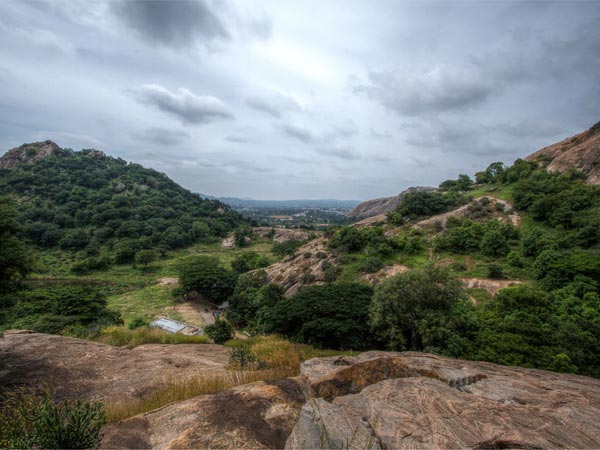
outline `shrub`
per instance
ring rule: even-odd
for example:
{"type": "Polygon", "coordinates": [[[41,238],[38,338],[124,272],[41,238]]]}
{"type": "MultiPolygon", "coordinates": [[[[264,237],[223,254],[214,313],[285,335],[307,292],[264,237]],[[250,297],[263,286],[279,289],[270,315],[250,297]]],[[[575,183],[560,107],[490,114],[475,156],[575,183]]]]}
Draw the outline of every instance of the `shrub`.
{"type": "Polygon", "coordinates": [[[500,279],[504,278],[504,275],[502,267],[498,264],[494,263],[492,263],[488,265],[487,272],[488,277],[494,279],[500,279]]]}
{"type": "Polygon", "coordinates": [[[101,430],[106,421],[105,417],[104,406],[101,402],[71,401],[55,402],[49,391],[43,391],[41,395],[37,395],[33,392],[21,391],[9,395],[8,399],[4,401],[0,414],[0,447],[5,448],[77,449],[98,448],[102,437],[101,430]]]}
{"type": "Polygon", "coordinates": [[[359,270],[364,273],[374,273],[380,271],[384,267],[384,263],[377,258],[369,257],[362,262],[359,267],[359,270]]]}
{"type": "Polygon", "coordinates": [[[148,326],[149,323],[147,319],[143,318],[135,318],[129,323],[128,327],[130,330],[134,330],[134,329],[146,326],[148,326]]]}
{"type": "Polygon", "coordinates": [[[243,345],[232,348],[230,353],[228,366],[233,369],[250,370],[258,370],[266,368],[266,364],[259,361],[258,356],[254,353],[249,345],[243,345]]]}
{"type": "Polygon", "coordinates": [[[233,327],[227,321],[223,319],[217,318],[214,324],[209,325],[204,328],[206,335],[210,337],[216,344],[223,344],[229,340],[233,337],[233,327]]]}
{"type": "Polygon", "coordinates": [[[304,243],[300,241],[286,241],[279,243],[275,243],[272,248],[272,253],[280,257],[289,256],[293,255],[304,243]]]}
{"type": "Polygon", "coordinates": [[[252,251],[248,251],[243,253],[237,257],[231,262],[231,266],[238,274],[242,274],[247,272],[261,268],[267,267],[271,263],[266,257],[262,256],[257,253],[252,251]]]}

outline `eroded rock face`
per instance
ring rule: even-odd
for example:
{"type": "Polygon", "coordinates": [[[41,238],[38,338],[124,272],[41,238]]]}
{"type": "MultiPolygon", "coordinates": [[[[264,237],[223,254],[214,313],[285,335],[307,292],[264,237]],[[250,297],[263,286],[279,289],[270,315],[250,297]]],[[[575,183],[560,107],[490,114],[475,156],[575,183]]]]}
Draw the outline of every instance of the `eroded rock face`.
{"type": "Polygon", "coordinates": [[[270,237],[274,241],[280,243],[290,241],[303,241],[308,239],[310,235],[308,231],[296,229],[292,229],[273,227],[253,227],[253,233],[260,237],[270,237]]]}
{"type": "Polygon", "coordinates": [[[294,255],[288,257],[282,261],[274,264],[264,269],[267,273],[267,282],[278,284],[285,290],[285,295],[289,297],[299,292],[303,287],[323,284],[328,281],[327,276],[328,270],[335,270],[336,266],[336,257],[327,244],[327,238],[321,237],[310,241],[298,249],[294,255]]]}
{"type": "Polygon", "coordinates": [[[0,159],[0,169],[10,169],[20,164],[30,162],[34,162],[53,155],[69,154],[68,152],[62,149],[54,142],[48,140],[46,141],[24,144],[18,147],[12,149],[5,153],[0,159]]]}
{"type": "Polygon", "coordinates": [[[16,333],[8,331],[0,341],[0,389],[9,389],[21,386],[46,386],[54,391],[59,399],[89,399],[109,401],[141,398],[156,389],[167,380],[195,376],[202,373],[211,374],[224,373],[229,357],[229,349],[223,346],[208,344],[186,344],[176,345],[146,344],[133,349],[121,348],[84,340],[38,333],[16,333]]]}
{"type": "Polygon", "coordinates": [[[526,160],[537,161],[544,165],[548,171],[555,172],[563,172],[574,168],[580,170],[587,175],[587,181],[592,184],[600,184],[600,121],[588,130],[542,149],[526,157],[526,160]]]}
{"type": "Polygon", "coordinates": [[[600,380],[535,370],[499,366],[495,364],[463,361],[417,353],[367,352],[355,358],[339,357],[310,360],[303,365],[302,378],[313,398],[304,405],[298,422],[286,444],[287,449],[330,448],[468,448],[472,449],[507,448],[598,448],[600,444],[600,380]]]}

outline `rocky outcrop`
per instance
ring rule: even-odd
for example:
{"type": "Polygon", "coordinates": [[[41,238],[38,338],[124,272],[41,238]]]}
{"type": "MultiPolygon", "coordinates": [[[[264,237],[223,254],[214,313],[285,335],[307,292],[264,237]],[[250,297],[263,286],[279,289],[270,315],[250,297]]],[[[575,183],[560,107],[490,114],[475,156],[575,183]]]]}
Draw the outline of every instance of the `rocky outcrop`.
{"type": "Polygon", "coordinates": [[[384,214],[396,208],[400,203],[406,194],[421,191],[434,191],[436,188],[428,187],[410,187],[396,196],[390,197],[385,197],[366,201],[360,204],[346,214],[346,217],[357,220],[364,219],[370,217],[384,214]]]}
{"type": "Polygon", "coordinates": [[[309,232],[305,230],[297,229],[292,229],[272,227],[253,227],[253,233],[258,236],[265,238],[265,237],[270,238],[274,241],[279,243],[283,242],[292,241],[303,241],[309,239],[309,232]]]}
{"type": "MultiPolygon", "coordinates": [[[[224,448],[236,449],[267,448],[309,449],[322,448],[376,448],[497,449],[503,448],[552,449],[600,448],[600,380],[585,377],[478,362],[456,360],[439,356],[409,352],[400,353],[375,351],[358,355],[310,359],[302,363],[301,376],[276,381],[251,383],[231,389],[178,402],[104,426],[101,448],[129,449],[224,448]]],[[[182,377],[200,371],[224,370],[227,348],[211,345],[146,345],[130,350],[58,336],[27,332],[8,332],[0,341],[0,387],[8,389],[23,385],[38,386],[43,382],[56,389],[59,398],[110,399],[125,393],[133,398],[155,388],[164,377],[182,377]]]]}
{"type": "Polygon", "coordinates": [[[34,162],[50,156],[58,155],[65,156],[69,154],[69,152],[61,148],[54,142],[47,140],[47,141],[24,144],[18,147],[12,149],[5,153],[0,159],[0,169],[10,169],[20,164],[34,162]]]}
{"type": "Polygon", "coordinates": [[[215,394],[201,396],[169,405],[148,413],[138,415],[118,423],[110,424],[103,429],[104,437],[100,448],[123,449],[146,449],[150,448],[173,449],[249,449],[268,448],[279,449],[284,447],[286,440],[298,418],[298,414],[305,400],[300,383],[295,379],[286,379],[277,381],[252,383],[215,394]]]}
{"type": "Polygon", "coordinates": [[[538,162],[552,172],[563,172],[573,168],[583,171],[587,176],[587,181],[592,184],[600,184],[600,121],[588,130],[542,149],[526,157],[526,160],[538,162]]]}
{"type": "Polygon", "coordinates": [[[305,286],[323,284],[328,281],[333,281],[327,277],[337,269],[336,262],[336,256],[327,246],[327,239],[323,237],[313,240],[300,247],[294,255],[288,257],[281,262],[272,265],[264,269],[267,273],[267,282],[278,284],[284,288],[286,296],[292,296],[305,286]]]}
{"type": "Polygon", "coordinates": [[[369,352],[355,357],[335,357],[309,360],[303,364],[301,377],[310,398],[303,407],[298,420],[286,444],[286,449],[342,448],[349,449],[376,448],[399,449],[430,448],[465,449],[522,448],[598,448],[600,444],[599,418],[600,410],[600,380],[527,369],[500,366],[488,363],[460,361],[428,354],[369,352]]]}
{"type": "Polygon", "coordinates": [[[200,373],[213,374],[224,373],[229,357],[229,349],[223,346],[208,344],[185,344],[175,345],[145,344],[132,349],[114,347],[104,344],[61,336],[27,332],[15,333],[8,330],[0,340],[0,387],[6,389],[22,386],[45,386],[53,390],[59,399],[75,398],[111,401],[111,400],[140,399],[169,379],[196,376],[200,373]]]}

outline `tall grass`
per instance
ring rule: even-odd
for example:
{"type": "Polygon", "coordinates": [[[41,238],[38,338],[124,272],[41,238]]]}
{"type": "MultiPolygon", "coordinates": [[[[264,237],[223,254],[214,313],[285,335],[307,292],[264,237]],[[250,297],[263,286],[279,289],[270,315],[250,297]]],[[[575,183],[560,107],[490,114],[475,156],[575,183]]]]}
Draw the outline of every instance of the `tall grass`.
{"type": "Polygon", "coordinates": [[[102,328],[99,336],[94,340],[110,345],[122,347],[125,346],[133,348],[139,345],[151,343],[166,344],[177,344],[192,343],[199,344],[208,343],[209,339],[205,336],[191,336],[167,333],[158,329],[152,328],[142,327],[132,330],[122,327],[115,327],[102,328]]]}
{"type": "Polygon", "coordinates": [[[229,370],[220,373],[206,374],[201,373],[187,378],[170,379],[153,392],[141,399],[135,399],[125,398],[107,403],[106,408],[108,422],[115,422],[137,414],[147,412],[158,408],[170,403],[187,399],[201,395],[215,393],[248,383],[265,380],[275,380],[299,375],[301,362],[316,356],[329,356],[350,353],[341,351],[319,350],[307,345],[291,343],[286,340],[276,336],[259,336],[246,340],[230,340],[226,345],[231,347],[248,346],[261,362],[265,363],[266,368],[262,370],[229,370]]]}

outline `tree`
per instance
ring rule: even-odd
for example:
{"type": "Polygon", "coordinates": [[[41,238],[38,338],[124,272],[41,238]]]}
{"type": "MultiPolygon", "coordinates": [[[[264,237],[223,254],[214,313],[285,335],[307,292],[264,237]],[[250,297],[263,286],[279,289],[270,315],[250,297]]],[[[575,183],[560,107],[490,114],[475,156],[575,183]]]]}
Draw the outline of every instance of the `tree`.
{"type": "Polygon", "coordinates": [[[426,349],[444,349],[451,337],[458,334],[464,320],[461,313],[468,310],[468,302],[460,283],[451,277],[446,269],[430,266],[423,270],[415,270],[397,275],[384,280],[376,289],[370,309],[370,322],[373,332],[391,350],[407,350],[422,351],[426,349]]]}
{"type": "Polygon", "coordinates": [[[205,333],[217,344],[223,344],[228,340],[232,339],[233,335],[233,327],[226,320],[217,318],[214,324],[209,325],[204,328],[205,333]]]}
{"type": "Polygon", "coordinates": [[[19,229],[16,220],[16,212],[11,202],[6,198],[0,196],[0,294],[8,292],[15,289],[20,281],[31,271],[32,265],[32,260],[26,248],[18,239],[16,235],[19,229]]]}
{"type": "Polygon", "coordinates": [[[228,299],[233,292],[236,283],[237,275],[233,272],[222,267],[218,258],[205,256],[198,256],[189,258],[183,261],[178,268],[179,281],[184,291],[189,292],[194,291],[199,294],[204,296],[213,301],[219,303],[228,299]]]}
{"type": "Polygon", "coordinates": [[[143,265],[145,269],[146,268],[148,264],[156,260],[158,258],[157,257],[156,253],[152,250],[141,250],[136,253],[135,258],[135,262],[139,265],[143,265]]]}
{"type": "Polygon", "coordinates": [[[231,264],[232,268],[239,274],[245,273],[249,271],[261,268],[266,267],[270,264],[269,260],[265,257],[260,255],[257,253],[252,251],[248,251],[243,253],[234,259],[231,264]]]}
{"type": "MultiPolygon", "coordinates": [[[[327,348],[362,349],[368,348],[372,341],[367,323],[369,306],[373,292],[370,286],[358,283],[341,283],[308,287],[290,298],[281,298],[276,303],[269,306],[269,314],[265,321],[266,331],[280,333],[288,336],[295,341],[311,344],[327,348]]],[[[273,294],[266,297],[273,300],[273,294]]]]}

